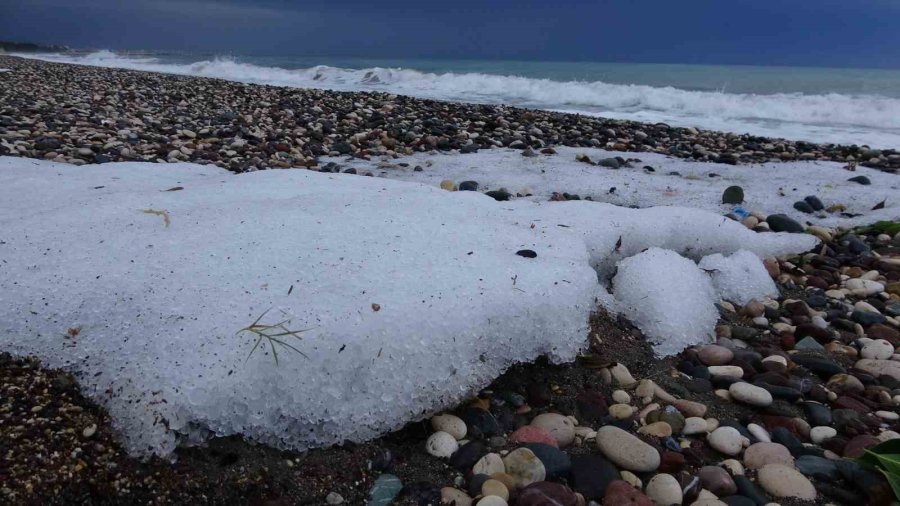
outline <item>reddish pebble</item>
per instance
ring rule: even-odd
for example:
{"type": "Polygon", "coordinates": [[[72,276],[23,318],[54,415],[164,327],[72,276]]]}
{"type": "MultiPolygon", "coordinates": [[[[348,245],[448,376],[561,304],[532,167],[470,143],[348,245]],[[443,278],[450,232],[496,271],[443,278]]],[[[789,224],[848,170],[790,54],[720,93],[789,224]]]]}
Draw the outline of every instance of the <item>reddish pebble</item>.
{"type": "Polygon", "coordinates": [[[653,502],[648,497],[625,481],[621,480],[616,480],[611,482],[606,491],[602,504],[604,506],[653,506],[653,502]]]}
{"type": "Polygon", "coordinates": [[[555,438],[548,432],[538,427],[532,426],[523,426],[511,434],[509,438],[510,442],[521,444],[530,443],[540,443],[549,445],[554,447],[558,447],[558,444],[555,438]]]}
{"type": "Polygon", "coordinates": [[[575,506],[579,503],[576,495],[572,490],[565,486],[557,483],[543,481],[532,484],[521,490],[516,501],[517,506],[575,506]]]}
{"type": "Polygon", "coordinates": [[[671,474],[675,474],[684,469],[687,460],[683,454],[670,451],[663,451],[661,454],[661,459],[658,471],[671,474]]]}
{"type": "Polygon", "coordinates": [[[843,450],[843,456],[846,458],[858,458],[864,454],[864,450],[880,443],[880,440],[871,435],[861,435],[853,438],[847,443],[843,450]]]}

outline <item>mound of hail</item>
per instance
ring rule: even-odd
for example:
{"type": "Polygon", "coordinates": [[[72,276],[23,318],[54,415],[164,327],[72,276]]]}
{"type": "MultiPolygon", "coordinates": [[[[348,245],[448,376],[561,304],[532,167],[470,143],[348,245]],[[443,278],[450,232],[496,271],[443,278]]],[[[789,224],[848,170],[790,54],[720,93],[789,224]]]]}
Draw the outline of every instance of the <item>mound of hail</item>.
{"type": "Polygon", "coordinates": [[[300,449],[371,438],[450,406],[483,387],[514,363],[546,355],[555,361],[571,361],[585,345],[589,316],[599,303],[634,315],[664,353],[672,353],[710,333],[715,322],[706,309],[716,301],[711,282],[690,259],[745,249],[757,256],[801,252],[815,245],[810,235],[756,234],[714,213],[675,207],[634,210],[586,202],[499,202],[475,192],[448,192],[418,184],[308,171],[264,171],[235,176],[219,168],[186,164],[157,165],[126,163],[79,167],[18,158],[0,158],[0,247],[3,275],[0,285],[0,351],[37,356],[48,365],[73,371],[86,394],[108,409],[132,454],[169,454],[180,440],[197,441],[213,435],[240,434],[277,447],[300,449]],[[619,263],[614,291],[624,299],[617,302],[604,287],[619,263]],[[652,322],[676,318],[686,319],[666,327],[652,322]],[[688,303],[683,292],[688,286],[698,288],[688,303]],[[681,331],[691,323],[698,329],[694,335],[681,331]]]}

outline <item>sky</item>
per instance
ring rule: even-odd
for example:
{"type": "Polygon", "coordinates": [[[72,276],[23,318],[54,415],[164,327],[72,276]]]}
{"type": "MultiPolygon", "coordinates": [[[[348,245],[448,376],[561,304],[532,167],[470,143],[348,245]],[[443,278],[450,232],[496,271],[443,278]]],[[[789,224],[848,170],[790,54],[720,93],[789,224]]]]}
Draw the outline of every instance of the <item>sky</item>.
{"type": "Polygon", "coordinates": [[[149,49],[255,55],[393,58],[510,59],[521,60],[776,65],[900,68],[900,0],[367,0],[0,0],[0,40],[61,44],[75,47],[113,49],[149,49]]]}

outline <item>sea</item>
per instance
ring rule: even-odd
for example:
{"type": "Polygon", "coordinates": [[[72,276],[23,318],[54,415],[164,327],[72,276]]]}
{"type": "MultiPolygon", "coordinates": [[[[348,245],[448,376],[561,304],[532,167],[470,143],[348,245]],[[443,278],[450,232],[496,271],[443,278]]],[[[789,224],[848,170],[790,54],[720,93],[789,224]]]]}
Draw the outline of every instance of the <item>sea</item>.
{"type": "Polygon", "coordinates": [[[872,148],[900,148],[900,70],[829,68],[574,62],[499,61],[430,59],[369,59],[322,57],[250,56],[142,51],[118,52],[102,50],[21,55],[49,61],[210,77],[249,83],[346,91],[379,91],[447,101],[508,105],[681,126],[811,142],[866,145],[872,148]]]}

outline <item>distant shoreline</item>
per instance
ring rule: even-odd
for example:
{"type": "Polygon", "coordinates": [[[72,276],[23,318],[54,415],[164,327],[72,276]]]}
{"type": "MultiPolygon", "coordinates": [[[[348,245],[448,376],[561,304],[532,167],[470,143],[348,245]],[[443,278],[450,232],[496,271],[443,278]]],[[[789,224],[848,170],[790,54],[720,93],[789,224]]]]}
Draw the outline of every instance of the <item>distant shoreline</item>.
{"type": "Polygon", "coordinates": [[[432,150],[470,152],[497,147],[539,150],[554,146],[596,147],[619,151],[661,153],[680,158],[734,164],[802,160],[850,162],[895,173],[900,171],[900,153],[895,149],[878,150],[862,147],[812,143],[695,129],[513,107],[446,102],[372,92],[341,92],[247,84],[208,78],[47,62],[0,55],[0,67],[11,70],[0,75],[4,85],[0,91],[0,155],[15,155],[78,164],[118,161],[184,161],[217,165],[236,172],[268,168],[319,168],[318,156],[345,155],[365,158],[432,150]]]}

